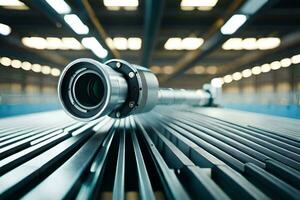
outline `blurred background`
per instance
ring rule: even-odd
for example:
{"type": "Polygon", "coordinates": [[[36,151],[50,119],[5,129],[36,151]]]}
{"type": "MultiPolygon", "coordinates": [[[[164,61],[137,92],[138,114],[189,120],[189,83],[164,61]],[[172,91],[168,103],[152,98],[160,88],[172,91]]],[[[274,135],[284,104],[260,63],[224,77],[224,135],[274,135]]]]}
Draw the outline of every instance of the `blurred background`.
{"type": "Polygon", "coordinates": [[[120,58],[149,68],[158,76],[161,87],[189,88],[197,89],[208,83],[223,91],[217,103],[224,107],[295,118],[300,118],[300,0],[158,0],[27,0],[0,0],[0,117],[50,110],[59,109],[56,87],[61,71],[72,60],[83,57],[93,58],[103,62],[112,58],[120,58]]]}

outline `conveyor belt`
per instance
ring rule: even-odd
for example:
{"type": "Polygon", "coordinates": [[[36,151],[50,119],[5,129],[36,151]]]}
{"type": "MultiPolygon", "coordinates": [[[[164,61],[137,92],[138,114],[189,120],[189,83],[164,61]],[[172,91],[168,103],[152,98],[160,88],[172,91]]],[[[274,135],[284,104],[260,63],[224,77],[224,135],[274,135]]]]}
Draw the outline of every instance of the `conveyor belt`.
{"type": "Polygon", "coordinates": [[[105,117],[91,123],[78,123],[68,117],[61,111],[28,115],[0,120],[0,199],[13,199],[18,198],[31,199],[140,199],[273,199],[300,199],[300,121],[214,108],[204,108],[200,109],[190,108],[180,109],[159,107],[150,113],[135,116],[119,120],[115,120],[105,117]]]}

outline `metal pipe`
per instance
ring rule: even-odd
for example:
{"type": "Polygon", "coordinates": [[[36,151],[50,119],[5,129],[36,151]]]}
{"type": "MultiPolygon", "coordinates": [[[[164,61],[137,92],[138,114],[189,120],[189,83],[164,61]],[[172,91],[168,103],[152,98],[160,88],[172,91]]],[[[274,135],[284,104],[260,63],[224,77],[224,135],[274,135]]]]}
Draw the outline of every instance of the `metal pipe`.
{"type": "Polygon", "coordinates": [[[106,115],[116,118],[125,117],[132,114],[147,112],[151,110],[157,105],[167,105],[182,104],[202,106],[210,104],[212,99],[210,92],[203,90],[191,90],[164,88],[160,88],[156,76],[149,70],[143,67],[131,64],[123,60],[115,59],[110,60],[105,63],[101,63],[95,60],[86,58],[82,58],[74,61],[67,65],[62,74],[59,80],[58,89],[58,96],[64,110],[72,117],[81,121],[90,121],[106,115]]]}

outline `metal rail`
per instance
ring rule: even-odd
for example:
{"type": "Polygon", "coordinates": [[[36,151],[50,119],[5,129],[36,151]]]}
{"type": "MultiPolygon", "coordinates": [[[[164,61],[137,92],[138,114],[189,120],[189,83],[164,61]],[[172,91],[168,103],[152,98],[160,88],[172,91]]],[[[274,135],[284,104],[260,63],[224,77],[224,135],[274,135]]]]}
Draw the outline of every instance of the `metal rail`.
{"type": "Polygon", "coordinates": [[[236,112],[215,108],[190,109],[186,108],[180,110],[169,107],[161,107],[151,112],[135,116],[119,119],[104,117],[92,122],[86,123],[77,122],[67,116],[61,111],[30,115],[0,120],[0,199],[63,199],[70,198],[77,199],[122,198],[139,197],[143,199],[238,199],[242,197],[248,199],[298,199],[300,195],[300,161],[299,120],[292,120],[242,112],[236,112]],[[256,119],[273,123],[280,121],[276,127],[257,122],[256,119]]]}

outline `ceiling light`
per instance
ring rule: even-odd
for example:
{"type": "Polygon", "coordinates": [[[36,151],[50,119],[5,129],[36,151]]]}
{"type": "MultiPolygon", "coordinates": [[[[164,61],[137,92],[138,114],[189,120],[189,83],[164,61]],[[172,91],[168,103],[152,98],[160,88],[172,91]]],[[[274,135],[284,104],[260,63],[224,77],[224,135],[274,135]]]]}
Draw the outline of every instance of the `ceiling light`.
{"type": "Polygon", "coordinates": [[[59,76],[61,72],[60,70],[56,68],[52,68],[51,71],[51,75],[54,76],[59,76]]]}
{"type": "Polygon", "coordinates": [[[20,62],[22,61],[16,59],[11,61],[11,66],[14,68],[21,68],[22,63],[20,62]]]}
{"type": "Polygon", "coordinates": [[[269,1],[267,0],[248,0],[241,8],[242,13],[248,14],[252,14],[251,15],[256,13],[263,5],[269,1]]]}
{"type": "Polygon", "coordinates": [[[254,38],[244,38],[246,39],[238,38],[231,38],[226,41],[222,46],[223,49],[226,50],[243,50],[241,49],[250,50],[257,50],[255,49],[265,50],[272,49],[278,47],[280,43],[280,38],[268,37],[266,38],[262,38],[258,39],[254,38]]]}
{"type": "Polygon", "coordinates": [[[31,48],[40,49],[45,49],[47,46],[47,42],[44,38],[38,37],[26,37],[22,38],[22,41],[23,45],[24,45],[31,48]]]}
{"type": "Polygon", "coordinates": [[[243,40],[242,43],[242,48],[248,50],[253,50],[257,49],[256,38],[247,38],[243,40]]]}
{"type": "Polygon", "coordinates": [[[246,21],[248,16],[240,14],[234,14],[221,28],[221,33],[225,35],[229,35],[235,33],[246,21]]]}
{"type": "Polygon", "coordinates": [[[47,75],[51,73],[51,68],[48,66],[42,66],[41,71],[43,74],[47,75]]]}
{"type": "Polygon", "coordinates": [[[18,0],[0,0],[0,6],[1,6],[7,9],[23,10],[28,10],[29,8],[22,2],[18,0]]]}
{"type": "Polygon", "coordinates": [[[0,6],[20,6],[25,4],[21,2],[22,1],[16,0],[0,0],[0,6]]]}
{"type": "Polygon", "coordinates": [[[33,64],[31,67],[32,71],[36,72],[37,73],[41,72],[42,68],[42,66],[38,64],[33,64]]]}
{"type": "Polygon", "coordinates": [[[129,11],[133,11],[137,9],[137,6],[124,6],[124,8],[123,6],[124,10],[129,11]]]}
{"type": "Polygon", "coordinates": [[[166,42],[164,46],[165,49],[170,50],[181,50],[181,43],[182,39],[177,37],[173,37],[175,38],[169,38],[166,42]]]}
{"type": "Polygon", "coordinates": [[[222,46],[223,49],[226,50],[242,50],[242,38],[231,38],[227,40],[222,46]]]}
{"type": "Polygon", "coordinates": [[[142,42],[141,38],[133,37],[132,38],[128,38],[128,49],[133,50],[137,50],[141,49],[142,43],[142,42]]]}
{"type": "Polygon", "coordinates": [[[27,71],[30,70],[31,70],[32,65],[30,65],[32,64],[26,61],[24,62],[22,62],[21,68],[27,71]]]}
{"type": "Polygon", "coordinates": [[[188,37],[183,39],[182,39],[181,43],[182,49],[190,50],[194,50],[197,49],[203,44],[204,40],[202,38],[188,37]]]}
{"type": "Polygon", "coordinates": [[[104,5],[108,8],[106,9],[113,10],[119,10],[121,6],[122,7],[126,10],[136,10],[139,4],[139,1],[137,0],[105,0],[103,1],[104,5]]]}
{"type": "Polygon", "coordinates": [[[126,50],[127,48],[127,39],[123,37],[115,37],[113,40],[114,45],[116,49],[121,50],[126,50]]]}
{"type": "Polygon", "coordinates": [[[105,41],[106,41],[107,46],[111,49],[115,49],[114,43],[112,38],[107,37],[105,41]]]}
{"type": "Polygon", "coordinates": [[[22,38],[22,43],[26,46],[32,48],[39,49],[43,49],[56,50],[54,49],[66,50],[70,49],[74,50],[78,50],[83,49],[82,45],[74,38],[70,37],[62,38],[62,39],[55,37],[48,37],[45,39],[46,38],[36,37],[26,37],[22,38]]]}
{"type": "Polygon", "coordinates": [[[207,66],[206,72],[211,75],[218,73],[217,72],[217,67],[215,66],[209,66],[208,68],[207,66]]]}
{"type": "Polygon", "coordinates": [[[0,34],[3,35],[7,36],[8,35],[11,33],[11,29],[8,25],[1,23],[0,24],[0,34]]]}
{"type": "Polygon", "coordinates": [[[78,34],[87,34],[89,33],[89,29],[88,26],[85,25],[80,19],[77,15],[73,14],[67,14],[69,15],[65,15],[64,18],[65,21],[73,30],[75,32],[78,34]]]}
{"type": "Polygon", "coordinates": [[[103,2],[106,7],[110,6],[123,7],[127,6],[128,7],[137,7],[139,4],[138,0],[104,0],[103,2]]]}
{"type": "Polygon", "coordinates": [[[261,73],[261,67],[260,66],[256,66],[251,69],[252,73],[252,74],[257,75],[261,73]]]}
{"type": "Polygon", "coordinates": [[[195,74],[204,74],[205,72],[205,67],[203,66],[195,66],[194,69],[195,74]]]}
{"type": "Polygon", "coordinates": [[[281,65],[281,66],[285,68],[285,67],[289,67],[292,63],[291,59],[289,58],[285,58],[280,61],[281,65]]]}
{"type": "Polygon", "coordinates": [[[169,38],[166,42],[164,46],[165,49],[170,50],[195,50],[199,48],[203,43],[204,42],[203,38],[189,37],[184,38],[182,39],[178,37],[173,37],[175,38],[169,38]]]}
{"type": "Polygon", "coordinates": [[[231,75],[227,75],[223,77],[223,79],[225,83],[229,83],[232,82],[233,79],[231,75]]]}
{"type": "Polygon", "coordinates": [[[46,40],[47,40],[46,49],[51,49],[49,50],[53,49],[51,50],[59,49],[63,47],[63,43],[62,42],[59,38],[53,37],[47,37],[46,40]]]}
{"type": "Polygon", "coordinates": [[[130,50],[137,50],[141,49],[142,45],[142,39],[138,37],[131,37],[127,39],[128,38],[122,37],[117,37],[113,38],[106,38],[106,43],[108,46],[108,47],[112,49],[125,50],[129,49],[130,50]]]}
{"type": "Polygon", "coordinates": [[[0,61],[1,65],[6,66],[10,66],[11,64],[11,59],[7,57],[2,57],[0,61]]]}
{"type": "Polygon", "coordinates": [[[215,6],[218,1],[219,0],[182,0],[181,2],[181,6],[192,6],[196,7],[203,6],[208,7],[208,6],[212,7],[215,6]]]}
{"type": "Polygon", "coordinates": [[[281,68],[281,63],[279,61],[275,61],[270,64],[272,70],[276,70],[280,68],[281,68]]]}
{"type": "Polygon", "coordinates": [[[46,1],[57,13],[62,14],[67,14],[71,12],[71,9],[69,5],[63,0],[46,0],[46,1]]]}
{"type": "Polygon", "coordinates": [[[232,76],[233,80],[237,81],[241,79],[242,79],[242,74],[240,72],[236,72],[232,74],[232,76]]]}
{"type": "Polygon", "coordinates": [[[117,11],[121,9],[121,7],[117,6],[107,6],[107,9],[111,11],[117,11]]]}
{"type": "Polygon", "coordinates": [[[172,66],[164,66],[163,68],[163,72],[166,74],[171,74],[175,71],[174,70],[172,66]]]}
{"type": "Polygon", "coordinates": [[[100,58],[105,58],[108,54],[107,50],[102,47],[102,46],[95,37],[87,37],[82,39],[82,43],[84,47],[90,49],[94,54],[100,58]]]}
{"type": "Polygon", "coordinates": [[[242,71],[242,76],[245,78],[247,78],[251,76],[252,75],[252,71],[250,69],[246,69],[242,71]]]}
{"type": "Polygon", "coordinates": [[[211,81],[211,83],[212,87],[219,88],[221,88],[224,83],[223,79],[221,78],[213,78],[211,81]]]}
{"type": "Polygon", "coordinates": [[[62,48],[60,49],[66,49],[79,50],[83,49],[83,47],[80,42],[76,39],[71,37],[64,37],[66,38],[62,38],[61,40],[63,44],[62,48]]]}
{"type": "Polygon", "coordinates": [[[257,43],[258,49],[263,50],[273,49],[279,46],[281,42],[282,41],[278,38],[274,37],[269,37],[265,38],[262,38],[258,39],[257,43]]]}
{"type": "Polygon", "coordinates": [[[209,11],[213,9],[213,7],[207,6],[201,6],[196,8],[199,10],[202,11],[209,11]]]}
{"type": "Polygon", "coordinates": [[[294,55],[291,59],[291,60],[293,64],[297,64],[300,63],[300,54],[296,55],[294,55]]]}
{"type": "Polygon", "coordinates": [[[194,8],[198,8],[198,10],[200,10],[205,11],[210,10],[215,6],[218,1],[219,0],[182,0],[180,5],[182,10],[193,10],[194,8]]]}
{"type": "Polygon", "coordinates": [[[50,66],[42,66],[38,64],[31,64],[30,62],[26,61],[23,62],[17,59],[11,60],[11,59],[7,57],[4,57],[0,58],[0,63],[5,66],[10,66],[14,68],[20,68],[27,71],[31,70],[34,72],[41,72],[46,75],[48,75],[50,74],[54,76],[59,76],[61,72],[60,71],[60,70],[56,68],[52,68],[52,70],[50,66]]]}
{"type": "Polygon", "coordinates": [[[191,11],[195,9],[195,7],[193,6],[181,6],[181,10],[186,11],[191,11]]]}
{"type": "Polygon", "coordinates": [[[261,67],[261,72],[265,73],[270,71],[271,69],[271,68],[270,64],[263,64],[261,67]]]}
{"type": "Polygon", "coordinates": [[[153,73],[158,74],[161,72],[161,68],[158,66],[153,66],[150,68],[153,73]]]}

